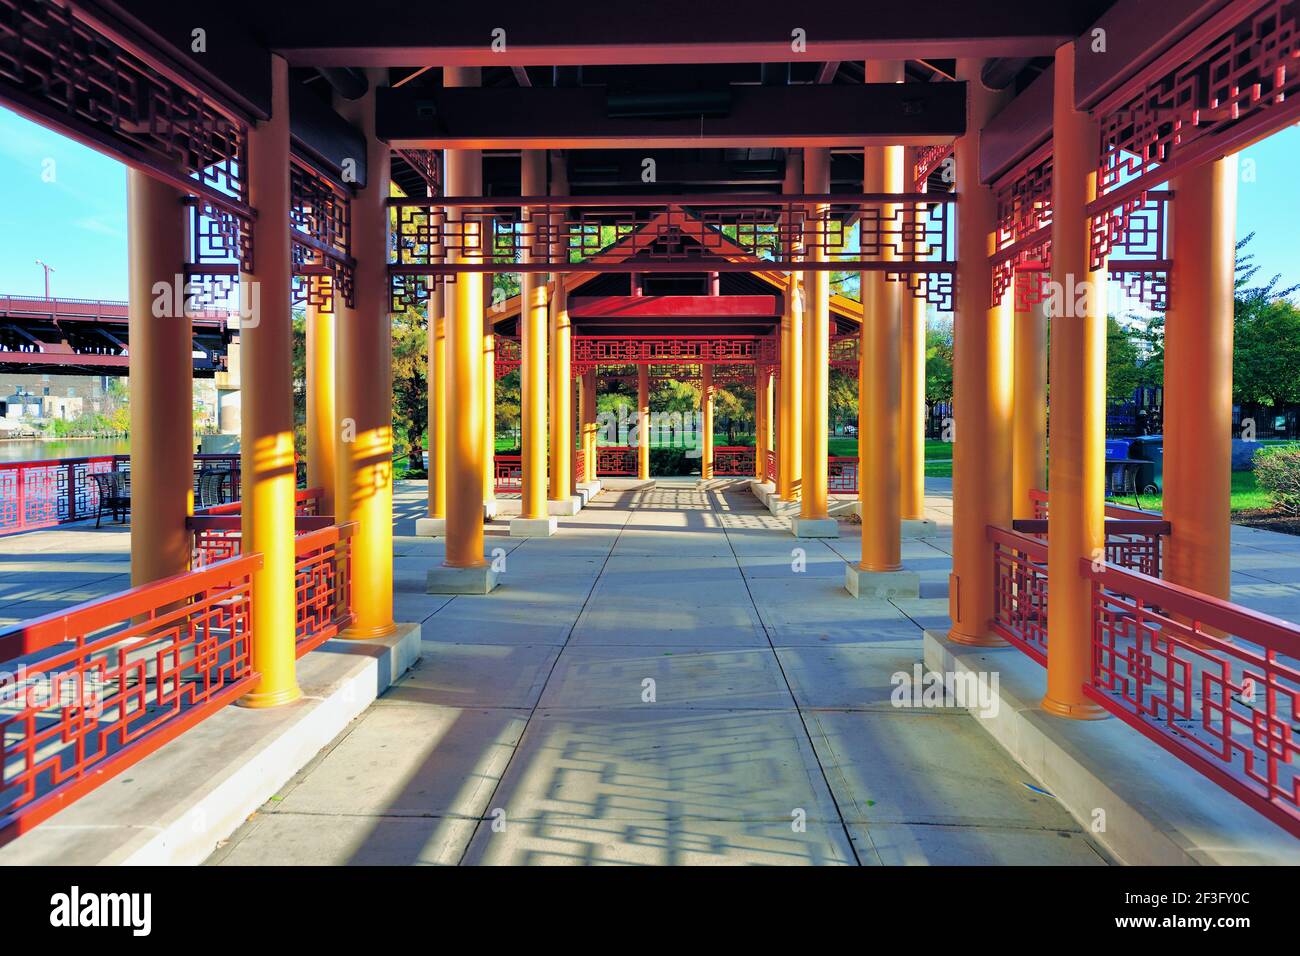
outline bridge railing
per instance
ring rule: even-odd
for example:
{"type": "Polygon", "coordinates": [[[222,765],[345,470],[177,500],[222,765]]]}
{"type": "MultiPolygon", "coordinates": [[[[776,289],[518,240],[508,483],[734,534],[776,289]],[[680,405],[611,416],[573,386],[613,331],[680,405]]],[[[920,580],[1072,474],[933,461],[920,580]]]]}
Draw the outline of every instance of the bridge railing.
{"type": "Polygon", "coordinates": [[[4,769],[0,800],[0,844],[10,841],[153,752],[251,689],[258,678],[252,667],[252,574],[262,566],[262,555],[253,553],[0,629],[0,666],[18,678],[0,689],[0,764],[4,769]]]}
{"type": "MultiPolygon", "coordinates": [[[[130,477],[130,456],[123,454],[26,461],[0,462],[0,535],[39,529],[95,517],[98,509],[99,493],[91,475],[114,472],[130,477]]],[[[193,456],[194,486],[197,498],[200,477],[206,470],[230,471],[232,488],[239,488],[241,461],[239,453],[200,453],[193,456]]]]}
{"type": "Polygon", "coordinates": [[[597,455],[596,470],[597,476],[637,476],[637,448],[628,446],[599,446],[596,450],[597,455]]]}

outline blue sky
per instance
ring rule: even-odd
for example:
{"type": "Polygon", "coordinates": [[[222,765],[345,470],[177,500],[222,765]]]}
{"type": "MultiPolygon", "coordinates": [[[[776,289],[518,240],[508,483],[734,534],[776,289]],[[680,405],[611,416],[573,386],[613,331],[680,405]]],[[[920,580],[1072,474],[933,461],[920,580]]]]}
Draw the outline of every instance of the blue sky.
{"type": "MultiPolygon", "coordinates": [[[[64,297],[126,299],[126,254],[125,168],[119,163],[0,108],[0,293],[38,295],[43,293],[43,273],[34,260],[40,257],[56,269],[51,279],[54,295],[64,297]]],[[[1261,268],[1261,278],[1281,273],[1286,284],[1300,283],[1300,247],[1295,223],[1300,215],[1300,185],[1295,174],[1296,157],[1300,155],[1300,127],[1290,127],[1242,152],[1237,234],[1258,233],[1249,248],[1261,268]]]]}

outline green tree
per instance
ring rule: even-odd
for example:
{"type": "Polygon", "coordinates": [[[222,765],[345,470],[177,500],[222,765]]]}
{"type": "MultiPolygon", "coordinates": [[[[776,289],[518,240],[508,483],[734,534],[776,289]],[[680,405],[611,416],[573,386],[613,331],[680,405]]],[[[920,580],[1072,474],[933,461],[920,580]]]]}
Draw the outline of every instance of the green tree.
{"type": "Polygon", "coordinates": [[[1114,316],[1107,316],[1107,340],[1106,347],[1107,373],[1106,377],[1107,399],[1112,402],[1123,402],[1131,400],[1134,392],[1143,382],[1143,373],[1141,365],[1139,339],[1141,333],[1121,323],[1114,316]]]}
{"type": "Polygon", "coordinates": [[[408,306],[405,310],[392,316],[392,371],[394,448],[398,455],[406,453],[408,470],[424,471],[423,439],[427,429],[427,319],[424,311],[408,306]]]}
{"type": "Polygon", "coordinates": [[[951,402],[953,397],[953,365],[954,353],[953,330],[951,324],[937,324],[927,324],[926,337],[926,374],[925,399],[929,408],[941,403],[951,402]]]}

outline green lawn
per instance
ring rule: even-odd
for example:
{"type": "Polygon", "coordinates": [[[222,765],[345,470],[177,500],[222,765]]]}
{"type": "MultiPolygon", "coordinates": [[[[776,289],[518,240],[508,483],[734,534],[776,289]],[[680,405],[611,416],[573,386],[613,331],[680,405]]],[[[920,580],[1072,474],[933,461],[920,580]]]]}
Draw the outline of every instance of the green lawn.
{"type": "MultiPolygon", "coordinates": [[[[1254,471],[1232,472],[1231,491],[1231,512],[1271,508],[1272,504],[1269,495],[1258,487],[1254,471]]],[[[1163,509],[1162,496],[1140,495],[1138,499],[1142,508],[1146,510],[1159,511],[1163,509]]],[[[1135,502],[1131,496],[1115,500],[1119,503],[1132,506],[1135,502]]]]}

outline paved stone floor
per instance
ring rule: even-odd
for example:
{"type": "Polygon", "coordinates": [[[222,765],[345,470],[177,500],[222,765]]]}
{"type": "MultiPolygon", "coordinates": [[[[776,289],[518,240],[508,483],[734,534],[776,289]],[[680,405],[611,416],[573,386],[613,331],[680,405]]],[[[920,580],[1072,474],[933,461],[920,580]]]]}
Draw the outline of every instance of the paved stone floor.
{"type": "MultiPolygon", "coordinates": [[[[402,483],[396,498],[395,616],[424,625],[423,660],[212,855],[211,863],[724,863],[1105,863],[1104,855],[1069,815],[962,710],[894,707],[891,677],[921,661],[921,628],[945,626],[951,514],[950,483],[932,478],[927,510],[940,526],[935,537],[904,542],[904,564],[922,576],[922,597],[890,604],[856,601],[842,587],[844,561],[859,557],[858,526],[842,521],[840,539],[797,541],[737,482],[660,481],[656,487],[608,489],[550,539],[510,539],[505,518],[493,523],[485,551],[505,562],[501,587],[489,597],[425,595],[425,570],[442,559],[442,541],[413,537],[414,519],[423,512],[423,484],[402,483]]],[[[76,526],[0,539],[0,622],[26,618],[127,587],[129,533],[76,526]]],[[[1300,621],[1300,539],[1237,527],[1234,531],[1234,599],[1276,615],[1300,621]]]]}

